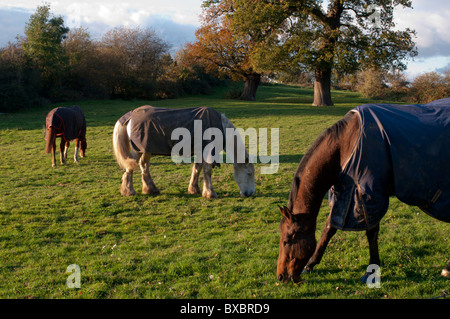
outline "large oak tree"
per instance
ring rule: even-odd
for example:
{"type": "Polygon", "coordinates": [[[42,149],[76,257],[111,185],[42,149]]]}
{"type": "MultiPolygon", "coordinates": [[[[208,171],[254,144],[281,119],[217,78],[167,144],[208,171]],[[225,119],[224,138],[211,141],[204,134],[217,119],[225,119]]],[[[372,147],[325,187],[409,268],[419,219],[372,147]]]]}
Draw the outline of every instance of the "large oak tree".
{"type": "MultiPolygon", "coordinates": [[[[330,92],[332,71],[342,74],[355,72],[366,67],[406,69],[405,60],[417,54],[413,40],[414,31],[407,29],[402,31],[396,30],[393,20],[394,8],[399,6],[411,8],[411,0],[330,0],[326,9],[322,6],[323,0],[233,0],[233,27],[243,38],[250,37],[256,42],[251,53],[251,60],[256,71],[273,71],[285,67],[301,67],[314,73],[314,105],[321,106],[333,105],[330,92]]],[[[205,1],[206,4],[214,3],[222,1],[205,1]]]]}

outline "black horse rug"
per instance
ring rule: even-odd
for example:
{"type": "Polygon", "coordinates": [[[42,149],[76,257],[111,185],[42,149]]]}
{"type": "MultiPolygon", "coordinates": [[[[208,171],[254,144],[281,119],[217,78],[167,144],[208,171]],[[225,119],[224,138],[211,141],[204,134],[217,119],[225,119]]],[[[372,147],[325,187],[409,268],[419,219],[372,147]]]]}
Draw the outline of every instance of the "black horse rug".
{"type": "Polygon", "coordinates": [[[62,136],[66,141],[70,141],[78,138],[85,137],[86,133],[86,123],[83,111],[81,109],[79,106],[73,106],[71,107],[58,107],[51,110],[48,114],[46,118],[46,128],[53,127],[56,131],[56,136],[62,136]]]}
{"type": "Polygon", "coordinates": [[[202,142],[202,150],[206,144],[211,141],[203,141],[203,134],[207,128],[215,128],[219,129],[223,137],[225,137],[222,125],[221,114],[213,109],[206,107],[201,107],[177,109],[159,108],[146,105],[129,112],[122,116],[118,121],[123,125],[127,124],[131,118],[130,138],[131,144],[135,151],[149,153],[153,155],[171,155],[172,147],[180,141],[176,139],[172,140],[172,132],[178,128],[187,128],[191,137],[191,152],[194,152],[194,120],[200,120],[202,129],[200,138],[202,142]]]}
{"type": "Polygon", "coordinates": [[[394,195],[404,203],[418,207],[431,216],[445,222],[450,222],[450,97],[423,105],[404,105],[368,104],[359,106],[350,112],[356,112],[360,120],[360,134],[354,150],[339,177],[339,182],[330,189],[329,198],[331,209],[331,225],[337,229],[348,230],[360,230],[369,229],[378,224],[387,211],[390,195],[394,195]]]}

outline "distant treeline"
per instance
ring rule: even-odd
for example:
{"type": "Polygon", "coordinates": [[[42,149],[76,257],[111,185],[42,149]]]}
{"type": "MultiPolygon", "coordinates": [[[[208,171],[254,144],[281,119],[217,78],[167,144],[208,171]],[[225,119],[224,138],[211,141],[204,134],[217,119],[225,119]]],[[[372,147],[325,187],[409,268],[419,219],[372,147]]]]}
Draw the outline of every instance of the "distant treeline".
{"type": "Polygon", "coordinates": [[[119,27],[107,32],[100,41],[93,41],[87,29],[79,28],[71,30],[65,27],[62,18],[51,16],[49,5],[38,8],[25,27],[25,36],[0,49],[0,111],[8,112],[23,108],[27,108],[50,102],[71,101],[83,99],[150,99],[173,98],[188,94],[202,94],[211,92],[212,87],[219,85],[221,80],[207,74],[202,66],[186,61],[182,50],[176,53],[173,58],[169,53],[170,45],[161,39],[153,30],[149,29],[119,27]]]}
{"type": "MultiPolygon", "coordinates": [[[[174,55],[170,55],[170,44],[163,40],[151,29],[119,27],[109,31],[98,42],[92,39],[87,29],[81,28],[70,30],[64,24],[63,17],[52,15],[49,5],[39,6],[25,26],[25,37],[17,37],[16,41],[0,49],[0,112],[9,112],[53,102],[72,101],[83,99],[157,99],[174,98],[189,94],[206,94],[212,92],[213,87],[223,84],[226,79],[245,82],[243,92],[238,92],[235,85],[228,97],[254,100],[259,80],[313,87],[314,81],[314,72],[293,66],[266,73],[256,73],[250,62],[250,54],[243,49],[245,43],[236,42],[227,29],[223,33],[214,33],[215,28],[202,28],[196,32],[197,41],[193,44],[188,44],[174,55]]],[[[330,82],[333,88],[360,92],[366,98],[415,103],[425,103],[450,96],[450,70],[443,73],[430,72],[418,76],[410,83],[403,72],[371,68],[339,74],[333,71],[330,82]]]]}

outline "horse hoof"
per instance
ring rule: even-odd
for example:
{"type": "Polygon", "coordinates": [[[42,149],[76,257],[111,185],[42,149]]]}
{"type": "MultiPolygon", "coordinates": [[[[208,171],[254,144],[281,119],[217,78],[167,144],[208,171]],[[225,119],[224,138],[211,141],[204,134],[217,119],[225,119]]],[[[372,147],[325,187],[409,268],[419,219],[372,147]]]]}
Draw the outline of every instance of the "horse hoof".
{"type": "Polygon", "coordinates": [[[121,188],[121,192],[120,190],[121,195],[126,196],[131,196],[136,194],[136,192],[133,188],[133,190],[122,190],[121,188]]]}
{"type": "Polygon", "coordinates": [[[360,281],[362,282],[360,283],[367,284],[367,281],[369,277],[370,274],[371,276],[371,274],[366,272],[361,278],[360,281]]]}
{"type": "Polygon", "coordinates": [[[142,193],[148,195],[159,195],[161,193],[159,189],[157,188],[153,189],[143,189],[142,193]]]}
{"type": "Polygon", "coordinates": [[[450,277],[450,271],[446,269],[443,269],[441,273],[442,276],[445,277],[450,277]]]}
{"type": "Polygon", "coordinates": [[[200,194],[201,192],[199,187],[189,187],[188,189],[188,193],[193,195],[196,194],[200,194]]]}
{"type": "Polygon", "coordinates": [[[314,269],[307,266],[305,266],[302,272],[302,274],[307,274],[312,272],[313,270],[314,269]]]}
{"type": "Polygon", "coordinates": [[[312,269],[306,268],[307,267],[303,268],[302,274],[308,274],[312,272],[312,269]]]}
{"type": "Polygon", "coordinates": [[[202,196],[207,199],[219,198],[218,197],[218,196],[215,191],[210,192],[204,193],[203,192],[202,196]]]}

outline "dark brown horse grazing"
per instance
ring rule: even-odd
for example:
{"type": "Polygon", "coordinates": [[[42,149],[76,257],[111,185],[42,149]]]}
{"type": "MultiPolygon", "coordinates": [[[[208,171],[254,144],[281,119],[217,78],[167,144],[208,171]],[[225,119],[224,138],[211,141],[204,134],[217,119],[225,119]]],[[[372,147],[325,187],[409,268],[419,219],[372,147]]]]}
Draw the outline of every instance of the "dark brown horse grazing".
{"type": "MultiPolygon", "coordinates": [[[[396,180],[398,176],[418,179],[416,183],[407,183],[419,189],[421,180],[409,170],[404,176],[392,168],[387,169],[387,173],[379,177],[371,169],[363,168],[364,173],[368,172],[376,180],[364,189],[363,176],[348,178],[350,164],[362,165],[362,158],[372,158],[376,166],[383,167],[384,162],[374,159],[375,155],[369,152],[380,152],[379,147],[393,147],[386,156],[387,162],[391,164],[401,158],[405,161],[411,161],[414,156],[413,151],[398,157],[393,145],[396,143],[395,137],[385,130],[388,123],[380,121],[381,116],[371,124],[363,124],[363,112],[352,110],[342,119],[321,134],[303,157],[294,176],[289,197],[288,207],[279,207],[283,216],[279,226],[281,231],[277,269],[277,278],[283,282],[298,282],[303,271],[310,270],[319,263],[328,243],[338,228],[344,230],[365,230],[369,243],[370,259],[369,264],[380,265],[378,242],[379,222],[387,209],[388,197],[394,195],[407,204],[418,206],[428,214],[445,222],[450,222],[450,211],[449,202],[439,188],[430,201],[421,203],[412,203],[400,194],[400,187],[396,180]],[[324,197],[330,189],[332,210],[328,218],[318,245],[316,245],[315,233],[317,216],[324,197]],[[384,130],[381,135],[379,130],[377,136],[382,143],[375,146],[365,147],[365,153],[354,160],[364,143],[365,135],[369,135],[371,129],[380,129],[384,130]],[[370,187],[384,193],[378,199],[375,193],[370,193],[370,187]],[[335,215],[335,210],[340,210],[345,207],[345,217],[335,215]],[[350,229],[345,225],[353,217],[356,221],[350,229]],[[339,202],[340,208],[333,207],[333,200],[339,202]],[[440,205],[438,214],[433,209],[435,204],[440,205]],[[379,211],[378,217],[372,217],[372,211],[379,211]],[[381,190],[375,188],[381,183],[381,190]],[[357,225],[363,220],[363,226],[357,225]],[[346,199],[345,194],[352,195],[346,199]],[[371,201],[372,196],[376,201],[371,201]]],[[[450,159],[448,155],[448,139],[441,132],[443,147],[429,148],[435,141],[425,141],[425,147],[429,150],[433,149],[434,164],[440,161],[438,154],[442,155],[444,163],[450,159]]],[[[445,189],[450,183],[447,173],[440,171],[438,175],[445,194],[445,189]]],[[[431,118],[431,121],[444,122],[445,132],[449,132],[450,117],[447,112],[447,117],[431,118]]],[[[400,131],[411,125],[411,121],[402,126],[401,121],[393,121],[395,126],[400,126],[400,131]]],[[[446,277],[450,276],[450,261],[441,274],[446,277]]],[[[442,108],[436,112],[428,112],[425,117],[434,114],[441,114],[442,108]]],[[[366,281],[369,275],[367,272],[360,280],[366,281]]],[[[393,118],[394,111],[390,110],[389,118],[393,118]]],[[[369,113],[376,113],[373,108],[369,113]]],[[[434,166],[427,162],[426,166],[434,166]]],[[[450,102],[447,109],[450,112],[450,102]]],[[[399,183],[404,182],[404,178],[399,183]]]]}
{"type": "Polygon", "coordinates": [[[71,140],[76,140],[76,143],[74,157],[74,162],[78,162],[78,151],[80,151],[80,156],[85,158],[85,152],[87,148],[86,135],[86,123],[84,115],[81,109],[77,106],[73,106],[71,107],[60,107],[52,109],[48,114],[46,118],[46,143],[45,152],[48,153],[52,152],[52,166],[56,168],[56,138],[61,136],[60,151],[60,163],[65,165],[69,146],[71,140]]]}

